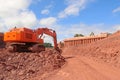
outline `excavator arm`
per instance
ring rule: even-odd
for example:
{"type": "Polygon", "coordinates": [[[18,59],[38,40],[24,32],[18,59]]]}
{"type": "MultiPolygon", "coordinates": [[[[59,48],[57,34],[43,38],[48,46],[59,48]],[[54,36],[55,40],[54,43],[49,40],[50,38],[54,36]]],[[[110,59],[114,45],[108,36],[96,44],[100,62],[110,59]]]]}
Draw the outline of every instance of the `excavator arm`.
{"type": "Polygon", "coordinates": [[[35,30],[36,35],[39,36],[40,34],[40,37],[38,39],[42,37],[43,34],[46,34],[52,37],[53,37],[54,41],[54,47],[56,50],[57,46],[57,36],[55,31],[51,29],[45,28],[39,28],[35,30]]]}

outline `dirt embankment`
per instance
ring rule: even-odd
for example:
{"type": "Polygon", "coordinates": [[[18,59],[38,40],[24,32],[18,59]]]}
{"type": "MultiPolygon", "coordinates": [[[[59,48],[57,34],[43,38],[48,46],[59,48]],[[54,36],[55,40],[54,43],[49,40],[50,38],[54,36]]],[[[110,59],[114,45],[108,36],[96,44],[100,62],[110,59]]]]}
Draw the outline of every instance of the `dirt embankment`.
{"type": "Polygon", "coordinates": [[[44,79],[45,80],[120,80],[120,48],[120,32],[118,32],[114,34],[105,39],[85,45],[71,47],[70,45],[68,48],[64,48],[63,53],[67,61],[66,65],[61,69],[53,74],[44,79]]]}
{"type": "Polygon", "coordinates": [[[55,50],[50,50],[44,51],[40,53],[11,53],[7,52],[4,50],[0,50],[0,80],[35,80],[35,78],[39,76],[39,77],[40,78],[36,80],[43,80],[40,77],[41,76],[45,73],[47,73],[55,70],[61,68],[62,65],[64,65],[65,61],[64,57],[59,54],[60,53],[55,50]]]}
{"type": "Polygon", "coordinates": [[[87,56],[88,58],[92,58],[97,61],[101,61],[106,63],[111,64],[116,67],[120,67],[120,31],[119,31],[115,33],[110,36],[109,37],[99,41],[91,43],[91,44],[84,45],[71,47],[67,48],[64,48],[63,54],[64,52],[64,54],[75,55],[87,56]]]}

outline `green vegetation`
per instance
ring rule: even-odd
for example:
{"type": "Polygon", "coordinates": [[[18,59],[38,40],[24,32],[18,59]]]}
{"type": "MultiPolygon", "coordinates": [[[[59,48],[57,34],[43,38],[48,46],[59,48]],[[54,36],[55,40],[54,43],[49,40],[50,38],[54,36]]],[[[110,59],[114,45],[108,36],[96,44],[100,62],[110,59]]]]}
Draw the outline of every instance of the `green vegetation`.
{"type": "Polygon", "coordinates": [[[84,37],[84,35],[82,34],[75,34],[74,37],[84,37]]]}
{"type": "Polygon", "coordinates": [[[91,31],[90,36],[93,36],[96,35],[92,32],[91,31]]]}
{"type": "Polygon", "coordinates": [[[51,43],[44,43],[44,46],[50,48],[52,48],[53,47],[51,43]]]}

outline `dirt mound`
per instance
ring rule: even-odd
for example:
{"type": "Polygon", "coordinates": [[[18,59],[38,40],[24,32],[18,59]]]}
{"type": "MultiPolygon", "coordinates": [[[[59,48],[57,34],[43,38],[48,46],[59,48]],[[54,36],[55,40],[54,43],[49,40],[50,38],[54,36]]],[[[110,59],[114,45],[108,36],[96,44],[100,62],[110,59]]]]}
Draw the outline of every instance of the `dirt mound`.
{"type": "Polygon", "coordinates": [[[44,51],[40,53],[9,53],[4,50],[1,50],[0,55],[0,80],[32,80],[36,77],[40,76],[47,72],[50,72],[59,68],[61,68],[62,64],[63,66],[65,62],[64,56],[63,58],[56,50],[50,50],[44,51]]]}
{"type": "Polygon", "coordinates": [[[120,67],[120,31],[119,31],[115,33],[110,36],[109,37],[99,41],[91,43],[91,44],[84,45],[73,47],[65,48],[63,52],[64,52],[64,54],[68,53],[69,54],[78,55],[76,54],[86,56],[89,58],[91,57],[93,58],[97,61],[101,61],[105,62],[109,64],[111,64],[117,67],[120,67]]]}

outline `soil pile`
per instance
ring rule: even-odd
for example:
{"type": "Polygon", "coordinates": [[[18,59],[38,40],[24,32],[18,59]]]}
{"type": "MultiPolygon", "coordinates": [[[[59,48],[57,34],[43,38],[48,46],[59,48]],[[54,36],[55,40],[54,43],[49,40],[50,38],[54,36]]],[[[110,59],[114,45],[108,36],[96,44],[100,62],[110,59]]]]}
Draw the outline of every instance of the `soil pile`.
{"type": "Polygon", "coordinates": [[[69,54],[77,55],[77,54],[81,55],[86,56],[89,58],[91,58],[91,57],[95,59],[97,61],[102,61],[113,65],[117,67],[120,67],[120,31],[119,31],[115,33],[110,36],[109,37],[99,41],[95,42],[85,45],[77,46],[73,47],[65,48],[63,52],[64,52],[64,54],[68,53],[69,54]]]}
{"type": "Polygon", "coordinates": [[[39,76],[39,77],[43,75],[44,73],[49,72],[50,72],[59,68],[61,68],[62,65],[64,65],[65,61],[64,57],[60,55],[58,51],[54,50],[50,50],[44,51],[40,53],[11,53],[7,52],[4,50],[0,50],[0,80],[34,80],[34,78],[39,76]]]}

